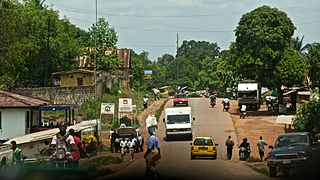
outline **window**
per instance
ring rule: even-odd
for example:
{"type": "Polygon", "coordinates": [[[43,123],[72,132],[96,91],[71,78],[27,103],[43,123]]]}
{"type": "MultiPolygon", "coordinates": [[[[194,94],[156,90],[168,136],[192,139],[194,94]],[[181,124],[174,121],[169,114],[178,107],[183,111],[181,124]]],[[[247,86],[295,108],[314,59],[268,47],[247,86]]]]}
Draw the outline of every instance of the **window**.
{"type": "Polygon", "coordinates": [[[77,78],[77,86],[82,86],[83,84],[83,78],[77,78]]]}

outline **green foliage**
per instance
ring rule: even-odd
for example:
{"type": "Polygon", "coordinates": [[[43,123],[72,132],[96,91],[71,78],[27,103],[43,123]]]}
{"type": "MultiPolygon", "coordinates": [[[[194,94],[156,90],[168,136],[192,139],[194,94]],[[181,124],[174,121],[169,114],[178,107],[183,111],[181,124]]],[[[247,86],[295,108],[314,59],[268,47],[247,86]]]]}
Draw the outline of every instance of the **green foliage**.
{"type": "Polygon", "coordinates": [[[301,131],[307,131],[315,135],[320,133],[320,123],[319,119],[320,115],[320,102],[318,99],[314,98],[309,101],[298,108],[297,114],[295,118],[293,120],[293,125],[296,130],[301,131]]]}
{"type": "Polygon", "coordinates": [[[80,110],[86,118],[90,119],[94,119],[97,118],[97,117],[99,113],[99,102],[94,100],[87,100],[86,102],[85,100],[83,107],[79,108],[82,110],[80,110]]]}
{"type": "Polygon", "coordinates": [[[118,157],[108,156],[98,156],[100,157],[95,157],[91,159],[85,161],[85,163],[81,163],[79,164],[79,168],[84,169],[91,168],[89,169],[94,169],[111,164],[120,164],[122,161],[122,159],[118,157]],[[96,168],[93,168],[94,167],[96,168]]]}
{"type": "Polygon", "coordinates": [[[0,35],[0,60],[2,63],[0,67],[0,76],[2,80],[0,86],[7,87],[13,84],[21,86],[41,86],[48,83],[52,73],[61,70],[68,70],[72,68],[74,63],[71,59],[79,54],[81,46],[80,41],[80,37],[83,31],[71,24],[68,20],[59,18],[58,12],[51,9],[46,6],[39,8],[38,4],[32,1],[25,1],[21,3],[17,1],[7,1],[5,7],[0,10],[0,35]],[[35,67],[42,67],[40,68],[33,68],[35,67]]]}
{"type": "Polygon", "coordinates": [[[230,48],[229,63],[225,63],[226,66],[231,65],[235,67],[235,73],[242,79],[253,79],[259,81],[262,86],[271,89],[277,89],[284,85],[289,86],[298,85],[302,82],[306,67],[301,57],[292,47],[291,38],[294,33],[295,28],[289,17],[283,12],[268,6],[261,6],[248,13],[244,14],[241,18],[236,29],[236,42],[230,48]]]}
{"type": "Polygon", "coordinates": [[[157,121],[159,121],[162,111],[163,111],[166,104],[168,100],[165,100],[163,104],[161,105],[159,109],[157,109],[155,113],[155,118],[156,116],[157,121]]]}
{"type": "Polygon", "coordinates": [[[320,43],[312,43],[308,52],[307,58],[308,64],[309,76],[312,83],[311,82],[311,87],[314,88],[318,87],[319,89],[320,87],[320,43]]]}

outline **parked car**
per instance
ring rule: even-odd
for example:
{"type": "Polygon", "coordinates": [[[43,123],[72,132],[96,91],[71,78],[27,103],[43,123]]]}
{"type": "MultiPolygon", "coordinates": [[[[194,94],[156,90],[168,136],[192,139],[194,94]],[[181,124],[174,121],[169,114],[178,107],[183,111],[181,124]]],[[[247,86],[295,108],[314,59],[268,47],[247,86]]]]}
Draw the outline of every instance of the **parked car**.
{"type": "Polygon", "coordinates": [[[302,167],[306,165],[311,165],[312,161],[318,161],[320,154],[320,149],[319,142],[314,140],[309,132],[292,132],[290,133],[286,133],[279,135],[276,141],[274,146],[269,145],[270,151],[267,156],[267,165],[269,169],[269,174],[272,178],[277,175],[277,172],[282,171],[284,175],[289,175],[289,171],[294,168],[302,167]]]}
{"type": "Polygon", "coordinates": [[[173,106],[182,105],[188,106],[188,98],[184,93],[180,93],[176,95],[175,96],[173,99],[173,106]]]}
{"type": "Polygon", "coordinates": [[[144,141],[144,137],[140,134],[139,130],[133,127],[129,126],[125,127],[122,127],[115,129],[114,133],[117,135],[115,135],[116,137],[115,142],[113,148],[114,148],[114,152],[120,152],[121,148],[120,145],[121,139],[129,138],[131,140],[136,139],[136,143],[137,142],[134,148],[135,152],[142,152],[143,150],[144,141]]]}
{"type": "Polygon", "coordinates": [[[218,158],[217,157],[217,151],[216,146],[218,146],[218,144],[216,144],[214,139],[211,137],[201,137],[197,136],[199,137],[195,137],[191,144],[190,142],[191,148],[191,159],[193,159],[196,157],[211,157],[214,159],[218,158]]]}

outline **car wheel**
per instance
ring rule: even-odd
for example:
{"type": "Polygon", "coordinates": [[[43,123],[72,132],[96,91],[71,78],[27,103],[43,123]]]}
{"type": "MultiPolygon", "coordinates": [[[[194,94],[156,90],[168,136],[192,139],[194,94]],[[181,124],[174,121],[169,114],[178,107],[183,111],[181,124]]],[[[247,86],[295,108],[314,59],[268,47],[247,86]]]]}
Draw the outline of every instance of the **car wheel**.
{"type": "Polygon", "coordinates": [[[269,176],[271,177],[275,177],[277,172],[276,169],[276,167],[269,167],[269,176]]]}
{"type": "Polygon", "coordinates": [[[192,155],[191,154],[191,159],[194,159],[196,157],[192,155]]]}

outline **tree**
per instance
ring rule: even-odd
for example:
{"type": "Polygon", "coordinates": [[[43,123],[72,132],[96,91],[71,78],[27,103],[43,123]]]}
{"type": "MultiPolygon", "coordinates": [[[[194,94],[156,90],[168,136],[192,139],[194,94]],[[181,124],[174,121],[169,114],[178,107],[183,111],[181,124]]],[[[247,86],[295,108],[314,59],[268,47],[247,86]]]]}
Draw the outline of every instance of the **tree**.
{"type": "Polygon", "coordinates": [[[260,82],[262,86],[272,89],[277,89],[280,93],[279,102],[282,103],[282,85],[289,87],[293,85],[300,85],[303,79],[306,68],[305,63],[301,56],[298,56],[296,52],[292,47],[290,41],[295,29],[296,29],[289,17],[283,12],[268,6],[262,6],[242,16],[235,31],[236,39],[235,46],[231,46],[230,51],[234,53],[231,60],[233,66],[237,68],[235,73],[239,73],[243,78],[256,80],[260,82]]]}
{"type": "Polygon", "coordinates": [[[312,43],[310,47],[307,55],[308,67],[308,72],[310,79],[311,83],[311,87],[320,89],[320,43],[312,43]]]}
{"type": "Polygon", "coordinates": [[[96,70],[103,70],[108,72],[112,72],[121,67],[122,63],[122,61],[117,58],[114,53],[107,53],[108,48],[114,48],[118,40],[117,34],[114,28],[109,26],[109,23],[103,18],[99,18],[96,24],[94,23],[89,29],[89,33],[90,37],[88,45],[90,48],[91,46],[93,50],[89,52],[89,63],[91,67],[96,67],[96,70]]]}
{"type": "Polygon", "coordinates": [[[320,101],[317,99],[312,99],[305,104],[301,106],[298,110],[296,118],[293,119],[293,125],[296,130],[301,131],[306,131],[310,132],[314,135],[319,134],[320,132],[320,123],[319,119],[320,115],[320,101]]]}

